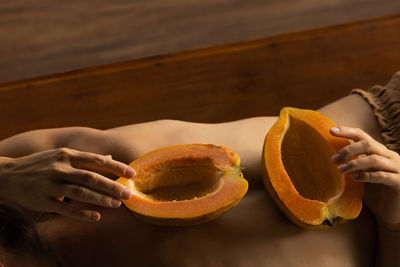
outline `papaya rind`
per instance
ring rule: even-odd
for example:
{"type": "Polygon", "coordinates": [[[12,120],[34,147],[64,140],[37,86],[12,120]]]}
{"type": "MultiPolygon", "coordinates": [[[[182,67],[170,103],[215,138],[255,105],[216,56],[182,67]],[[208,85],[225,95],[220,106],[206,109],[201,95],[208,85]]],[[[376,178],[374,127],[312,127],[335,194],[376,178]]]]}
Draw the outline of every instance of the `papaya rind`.
{"type": "MultiPolygon", "coordinates": [[[[336,201],[342,204],[336,208],[335,203],[320,203],[321,213],[320,220],[308,221],[298,217],[289,209],[281,199],[271,182],[268,167],[269,163],[266,157],[266,148],[270,145],[267,141],[269,135],[274,127],[283,127],[281,123],[286,123],[283,121],[289,113],[300,114],[304,114],[311,118],[307,123],[311,123],[314,129],[318,131],[331,145],[336,152],[350,143],[345,139],[341,139],[341,140],[330,135],[329,129],[336,126],[335,123],[325,116],[316,111],[286,107],[281,110],[280,115],[276,123],[271,127],[266,136],[263,149],[262,158],[262,163],[263,181],[266,189],[269,194],[278,207],[282,210],[291,221],[303,228],[313,230],[321,230],[331,228],[348,220],[356,218],[361,211],[362,206],[363,184],[352,181],[348,175],[344,175],[346,184],[342,194],[336,201]],[[353,193],[355,197],[350,201],[354,211],[346,214],[343,199],[353,193]],[[330,223],[325,222],[329,219],[330,223]],[[348,190],[346,192],[346,186],[348,190]]],[[[280,163],[283,166],[282,160],[280,163]]],[[[314,201],[308,201],[311,203],[314,201]]],[[[287,177],[286,170],[285,173],[287,177]]]]}
{"type": "MultiPolygon", "coordinates": [[[[226,176],[230,176],[230,179],[235,179],[236,183],[240,187],[236,196],[216,209],[195,216],[181,217],[153,215],[135,210],[130,203],[131,199],[127,200],[122,200],[122,203],[138,218],[144,221],[158,225],[181,226],[188,226],[200,224],[214,219],[229,210],[236,205],[237,205],[246,193],[248,189],[248,183],[241,172],[240,161],[240,157],[234,152],[231,149],[221,146],[197,144],[192,144],[188,145],[179,145],[161,148],[147,153],[142,157],[147,156],[171,148],[176,148],[180,146],[196,146],[204,148],[217,148],[223,150],[229,157],[231,164],[223,170],[222,180],[226,176]]],[[[128,186],[129,179],[121,177],[116,181],[128,186]]],[[[203,196],[202,199],[209,197],[210,196],[203,196]]],[[[185,202],[192,201],[190,200],[185,200],[185,202]]],[[[134,162],[130,164],[132,166],[134,162]]],[[[219,188],[216,192],[220,190],[219,188]]]]}

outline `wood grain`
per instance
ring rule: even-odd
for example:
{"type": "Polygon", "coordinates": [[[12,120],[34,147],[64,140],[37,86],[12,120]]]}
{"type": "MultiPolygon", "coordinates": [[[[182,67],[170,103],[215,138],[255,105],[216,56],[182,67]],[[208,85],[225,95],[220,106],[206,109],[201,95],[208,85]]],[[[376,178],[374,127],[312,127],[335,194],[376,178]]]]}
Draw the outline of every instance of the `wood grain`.
{"type": "Polygon", "coordinates": [[[396,0],[285,0],[171,0],[126,0],[120,1],[98,0],[71,1],[33,0],[2,0],[0,4],[0,82],[8,81],[67,71],[95,65],[103,64],[224,44],[331,25],[400,12],[400,1],[396,0]]]}
{"type": "Polygon", "coordinates": [[[387,17],[266,38],[234,44],[136,60],[87,69],[25,81],[6,83],[0,86],[0,124],[2,128],[0,139],[30,129],[77,125],[104,128],[139,122],[168,118],[204,122],[214,122],[232,120],[253,116],[266,115],[276,115],[282,106],[292,106],[315,109],[348,93],[351,88],[359,87],[366,88],[377,83],[385,83],[400,66],[400,15],[387,17]]]}

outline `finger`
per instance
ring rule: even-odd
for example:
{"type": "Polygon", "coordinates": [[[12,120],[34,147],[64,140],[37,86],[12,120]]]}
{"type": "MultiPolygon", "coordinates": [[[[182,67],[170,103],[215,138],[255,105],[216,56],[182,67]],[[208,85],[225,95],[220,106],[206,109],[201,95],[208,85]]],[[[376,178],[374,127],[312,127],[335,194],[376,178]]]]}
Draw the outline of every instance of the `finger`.
{"type": "Polygon", "coordinates": [[[336,163],[340,163],[348,160],[356,156],[363,154],[367,154],[366,151],[369,148],[366,148],[366,141],[362,140],[355,143],[353,143],[341,149],[335,154],[332,157],[332,161],[336,163]]]}
{"type": "Polygon", "coordinates": [[[386,148],[385,146],[374,139],[362,130],[358,128],[354,128],[342,126],[338,127],[330,128],[330,131],[334,136],[346,138],[356,141],[356,143],[351,144],[340,150],[331,158],[335,163],[342,162],[351,158],[358,155],[365,154],[377,154],[389,158],[393,157],[393,152],[386,148]]]}
{"type": "Polygon", "coordinates": [[[97,192],[103,193],[118,199],[129,199],[131,196],[131,191],[123,185],[119,183],[105,177],[97,173],[85,170],[77,169],[73,168],[67,172],[63,177],[63,182],[71,183],[82,186],[97,192]]]}
{"type": "Polygon", "coordinates": [[[383,184],[393,188],[399,191],[400,191],[400,178],[398,174],[394,173],[387,172],[381,171],[378,171],[374,172],[363,172],[355,173],[351,176],[354,180],[362,182],[371,183],[383,184]]]}
{"type": "Polygon", "coordinates": [[[356,128],[343,126],[338,126],[340,127],[334,127],[330,129],[330,133],[335,136],[340,137],[346,138],[350,139],[354,141],[359,141],[359,140],[371,138],[370,136],[361,129],[360,128],[356,128]]]}
{"type": "Polygon", "coordinates": [[[99,212],[91,210],[84,210],[76,208],[67,203],[57,200],[53,201],[52,202],[51,207],[51,211],[55,212],[63,216],[82,221],[99,221],[101,216],[99,212]]]}
{"type": "Polygon", "coordinates": [[[378,145],[377,146],[376,142],[371,142],[371,140],[368,140],[364,139],[354,143],[353,143],[339,150],[336,154],[332,156],[332,161],[336,163],[340,163],[348,160],[356,156],[362,155],[364,154],[368,155],[371,154],[375,154],[383,156],[389,158],[390,153],[385,150],[389,150],[387,148],[380,144],[378,145]]]}
{"type": "Polygon", "coordinates": [[[134,169],[128,165],[114,160],[111,157],[97,154],[88,152],[84,152],[75,150],[71,150],[71,158],[70,158],[72,166],[83,169],[95,171],[100,171],[116,175],[117,176],[121,176],[129,178],[134,177],[135,173],[134,169]]]}
{"type": "Polygon", "coordinates": [[[61,196],[87,203],[107,207],[117,208],[121,205],[121,201],[106,195],[104,195],[81,186],[71,184],[67,185],[62,184],[54,185],[54,189],[52,193],[56,197],[61,196]]]}
{"type": "Polygon", "coordinates": [[[362,157],[352,160],[345,164],[339,165],[338,168],[339,171],[344,173],[348,173],[365,170],[371,170],[391,172],[396,172],[398,171],[395,164],[392,163],[392,161],[384,157],[375,154],[367,156],[363,157],[362,157]]]}

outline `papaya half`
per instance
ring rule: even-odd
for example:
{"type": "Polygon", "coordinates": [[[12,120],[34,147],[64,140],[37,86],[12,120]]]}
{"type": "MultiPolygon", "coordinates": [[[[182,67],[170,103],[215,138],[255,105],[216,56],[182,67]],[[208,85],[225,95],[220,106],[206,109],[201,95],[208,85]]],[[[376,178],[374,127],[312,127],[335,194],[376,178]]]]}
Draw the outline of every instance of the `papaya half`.
{"type": "Polygon", "coordinates": [[[130,179],[121,177],[116,181],[131,189],[133,193],[130,199],[122,201],[124,205],[140,218],[148,222],[161,225],[184,226],[193,225],[212,220],[237,204],[247,191],[248,185],[241,172],[240,159],[236,153],[225,147],[208,144],[187,144],[161,148],[143,155],[129,165],[136,170],[136,176],[130,179]]]}
{"type": "Polygon", "coordinates": [[[287,216],[291,221],[304,228],[313,230],[326,229],[345,221],[356,218],[359,214],[362,208],[363,184],[353,181],[349,175],[344,175],[337,170],[337,165],[331,161],[331,157],[339,150],[349,144],[348,139],[331,136],[329,130],[336,125],[327,117],[313,110],[300,109],[287,107],[282,109],[279,117],[275,124],[269,130],[265,139],[262,156],[263,181],[268,193],[277,205],[287,216]]]}

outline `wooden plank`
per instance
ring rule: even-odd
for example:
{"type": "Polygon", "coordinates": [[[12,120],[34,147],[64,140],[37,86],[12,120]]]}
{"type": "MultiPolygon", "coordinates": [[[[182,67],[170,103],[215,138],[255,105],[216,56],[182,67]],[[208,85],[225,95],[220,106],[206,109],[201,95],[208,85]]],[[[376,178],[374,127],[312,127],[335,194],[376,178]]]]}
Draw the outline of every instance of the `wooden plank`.
{"type": "Polygon", "coordinates": [[[243,1],[233,0],[148,0],[112,1],[106,0],[60,1],[55,4],[53,0],[10,0],[0,2],[0,82],[15,80],[109,63],[230,43],[342,23],[400,12],[400,1],[396,0],[293,0],[289,1],[273,0],[247,0],[243,1]]]}
{"type": "Polygon", "coordinates": [[[266,115],[276,115],[282,106],[292,106],[315,109],[331,101],[347,94],[351,88],[358,87],[365,88],[377,83],[385,83],[400,66],[400,15],[391,16],[267,38],[234,44],[136,60],[18,82],[1,84],[0,89],[0,125],[2,125],[1,138],[30,129],[77,125],[101,128],[107,128],[131,123],[168,118],[205,122],[214,122],[238,119],[251,116],[266,115]]]}

